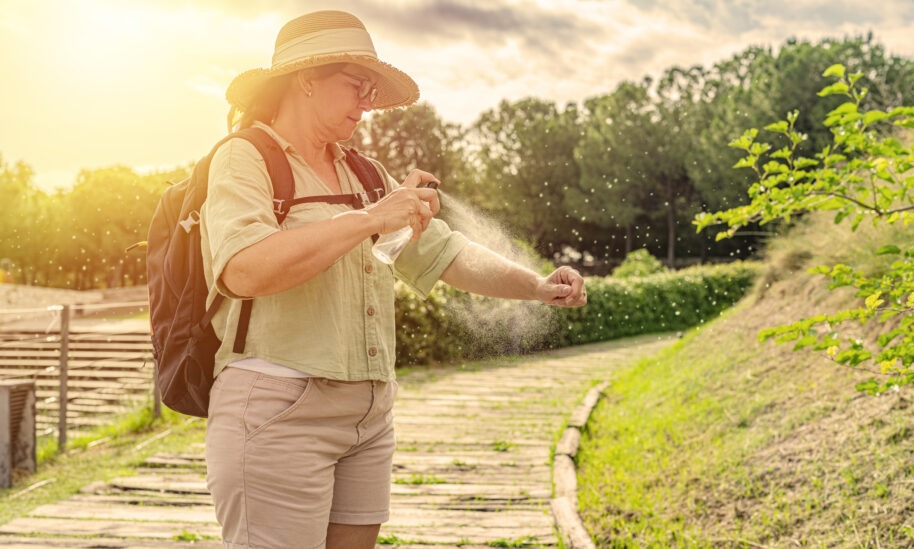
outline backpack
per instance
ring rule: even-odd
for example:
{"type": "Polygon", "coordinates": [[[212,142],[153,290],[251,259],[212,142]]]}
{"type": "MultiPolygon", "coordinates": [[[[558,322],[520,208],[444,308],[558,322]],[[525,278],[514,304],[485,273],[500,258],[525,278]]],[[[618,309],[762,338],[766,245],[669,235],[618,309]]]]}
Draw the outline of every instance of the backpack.
{"type": "MultiPolygon", "coordinates": [[[[347,163],[357,176],[365,191],[353,194],[315,196],[294,198],[294,179],[285,153],[270,135],[261,129],[252,126],[227,136],[197,163],[189,177],[165,190],[152,216],[147,239],[147,272],[153,354],[156,365],[155,384],[163,402],[175,411],[198,417],[207,417],[216,353],[222,344],[210,323],[226,296],[218,294],[208,309],[206,303],[209,291],[204,276],[199,219],[199,213],[207,195],[209,168],[214,152],[230,138],[243,138],[252,143],[264,159],[273,189],[274,212],[280,226],[293,205],[308,202],[323,202],[335,204],[350,204],[358,210],[384,196],[385,188],[378,170],[353,148],[344,148],[347,163]]],[[[243,352],[254,299],[245,299],[242,305],[233,352],[243,352]]]]}

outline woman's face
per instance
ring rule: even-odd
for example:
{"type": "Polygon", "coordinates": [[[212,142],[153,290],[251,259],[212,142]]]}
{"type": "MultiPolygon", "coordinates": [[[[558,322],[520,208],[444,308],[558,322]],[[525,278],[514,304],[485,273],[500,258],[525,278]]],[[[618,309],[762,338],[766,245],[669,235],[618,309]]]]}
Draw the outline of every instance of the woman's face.
{"type": "Polygon", "coordinates": [[[313,95],[309,98],[313,101],[315,117],[327,141],[342,141],[351,137],[363,114],[371,110],[376,88],[377,76],[370,70],[355,64],[347,64],[339,71],[323,79],[311,81],[313,95]]]}

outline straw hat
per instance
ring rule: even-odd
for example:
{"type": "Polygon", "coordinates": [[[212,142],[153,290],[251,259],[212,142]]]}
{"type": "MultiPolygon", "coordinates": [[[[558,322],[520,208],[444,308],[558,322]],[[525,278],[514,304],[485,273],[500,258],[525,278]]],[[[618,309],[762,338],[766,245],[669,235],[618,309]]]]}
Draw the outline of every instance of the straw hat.
{"type": "Polygon", "coordinates": [[[318,11],[301,16],[284,25],[277,36],[271,68],[249,70],[237,76],[228,87],[225,98],[236,108],[246,112],[269,79],[306,68],[335,63],[351,63],[360,65],[373,71],[378,77],[377,87],[378,95],[373,104],[373,109],[385,109],[410,105],[419,99],[418,85],[408,75],[391,65],[379,60],[370,37],[364,25],[357,17],[343,11],[318,11]]]}

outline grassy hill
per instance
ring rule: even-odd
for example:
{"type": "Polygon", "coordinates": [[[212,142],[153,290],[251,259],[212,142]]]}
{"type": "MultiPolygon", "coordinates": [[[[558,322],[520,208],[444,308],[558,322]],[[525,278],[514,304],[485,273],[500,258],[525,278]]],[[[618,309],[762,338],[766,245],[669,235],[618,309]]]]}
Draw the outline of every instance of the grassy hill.
{"type": "MultiPolygon", "coordinates": [[[[877,271],[882,260],[867,251],[890,242],[905,248],[914,246],[914,230],[864,228],[853,234],[824,218],[812,217],[769,245],[766,273],[750,296],[717,320],[690,333],[667,353],[620,371],[612,381],[611,394],[595,411],[579,457],[579,503],[586,525],[600,547],[914,547],[914,387],[870,397],[855,390],[854,385],[873,376],[868,362],[855,369],[838,365],[817,351],[792,351],[792,344],[758,343],[757,334],[763,329],[854,304],[851,292],[827,290],[825,277],[805,273],[809,267],[838,261],[877,271]]],[[[859,337],[871,339],[877,334],[860,329],[859,337]]]]}

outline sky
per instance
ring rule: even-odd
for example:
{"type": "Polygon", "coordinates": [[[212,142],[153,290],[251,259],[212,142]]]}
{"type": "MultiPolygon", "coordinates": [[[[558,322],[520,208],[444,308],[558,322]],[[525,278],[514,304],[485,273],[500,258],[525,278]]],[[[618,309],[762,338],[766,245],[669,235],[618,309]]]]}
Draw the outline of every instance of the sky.
{"type": "Polygon", "coordinates": [[[184,165],[201,157],[226,132],[224,91],[233,77],[245,70],[269,66],[276,34],[285,21],[318,9],[342,9],[357,15],[368,28],[380,57],[414,77],[424,99],[447,121],[468,124],[503,100],[512,101],[531,96],[566,104],[610,92],[622,81],[658,75],[671,66],[712,65],[754,44],[777,47],[790,37],[814,41],[872,33],[889,53],[914,58],[914,0],[465,0],[273,0],[0,0],[0,158],[8,165],[23,161],[34,169],[37,184],[47,190],[71,186],[80,170],[126,165],[141,171],[184,165]]]}

